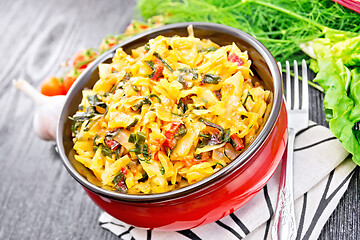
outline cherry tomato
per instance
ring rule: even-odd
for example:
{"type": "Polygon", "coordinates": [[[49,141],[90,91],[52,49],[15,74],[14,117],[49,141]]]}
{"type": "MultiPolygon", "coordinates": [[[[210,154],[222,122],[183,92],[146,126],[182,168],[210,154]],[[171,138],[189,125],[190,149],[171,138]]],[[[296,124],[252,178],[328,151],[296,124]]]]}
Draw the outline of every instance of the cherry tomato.
{"type": "Polygon", "coordinates": [[[78,77],[76,77],[72,75],[68,75],[64,77],[63,84],[63,88],[65,92],[65,95],[69,90],[70,88],[77,78],[78,77]]]}
{"type": "Polygon", "coordinates": [[[55,77],[48,77],[42,82],[41,87],[41,93],[47,96],[63,95],[67,94],[66,93],[60,80],[61,79],[59,79],[55,77]]]}

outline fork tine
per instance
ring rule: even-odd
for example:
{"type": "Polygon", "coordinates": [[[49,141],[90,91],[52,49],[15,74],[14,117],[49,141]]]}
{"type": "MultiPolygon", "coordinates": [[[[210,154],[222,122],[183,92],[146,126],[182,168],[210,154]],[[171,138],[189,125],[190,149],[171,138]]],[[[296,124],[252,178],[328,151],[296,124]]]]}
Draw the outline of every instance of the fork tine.
{"type": "Polygon", "coordinates": [[[280,62],[277,62],[279,70],[280,70],[280,74],[282,74],[282,66],[280,62]]]}
{"type": "Polygon", "coordinates": [[[277,62],[278,67],[280,71],[280,75],[282,76],[282,66],[280,62],[277,62]]]}
{"type": "Polygon", "coordinates": [[[290,68],[289,63],[290,62],[286,61],[286,105],[288,109],[291,109],[291,89],[290,68]]]}
{"type": "Polygon", "coordinates": [[[299,109],[299,89],[298,72],[298,65],[296,60],[294,60],[294,67],[293,65],[294,71],[294,105],[293,109],[299,109]]]}
{"type": "Polygon", "coordinates": [[[303,59],[302,62],[302,109],[307,110],[308,113],[309,111],[309,106],[308,89],[308,82],[307,67],[305,59],[303,59]]]}

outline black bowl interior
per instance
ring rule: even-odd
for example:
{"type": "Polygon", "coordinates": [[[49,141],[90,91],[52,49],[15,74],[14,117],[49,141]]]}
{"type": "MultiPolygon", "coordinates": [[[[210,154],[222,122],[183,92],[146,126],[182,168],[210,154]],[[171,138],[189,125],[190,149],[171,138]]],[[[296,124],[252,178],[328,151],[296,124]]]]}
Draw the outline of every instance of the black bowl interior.
{"type": "Polygon", "coordinates": [[[228,172],[236,167],[240,167],[262,144],[271,130],[278,116],[281,103],[282,90],[280,73],[275,60],[267,49],[259,42],[249,35],[239,30],[229,27],[217,24],[207,23],[180,23],[165,26],[160,28],[151,30],[138,35],[120,44],[97,58],[79,77],[76,83],[71,89],[69,93],[60,118],[57,135],[57,143],[65,166],[72,176],[84,186],[98,194],[122,200],[131,201],[149,201],[165,199],[177,196],[180,196],[186,192],[193,191],[222,177],[228,172]],[[99,63],[106,62],[110,62],[117,48],[122,47],[124,51],[130,54],[132,49],[142,46],[152,39],[159,35],[170,37],[177,35],[183,37],[188,36],[187,28],[189,24],[193,25],[195,37],[202,39],[209,39],[222,46],[234,43],[243,51],[247,51],[250,59],[252,60],[252,71],[258,78],[264,88],[272,92],[273,101],[268,109],[266,122],[262,129],[253,143],[236,159],[222,170],[207,178],[197,183],[181,189],[166,193],[147,195],[132,195],[124,194],[108,191],[90,184],[87,180],[90,180],[94,185],[99,185],[92,173],[80,165],[74,158],[73,143],[71,133],[71,120],[67,117],[73,115],[77,110],[82,98],[81,90],[85,88],[91,88],[99,78],[97,67],[99,63]]]}

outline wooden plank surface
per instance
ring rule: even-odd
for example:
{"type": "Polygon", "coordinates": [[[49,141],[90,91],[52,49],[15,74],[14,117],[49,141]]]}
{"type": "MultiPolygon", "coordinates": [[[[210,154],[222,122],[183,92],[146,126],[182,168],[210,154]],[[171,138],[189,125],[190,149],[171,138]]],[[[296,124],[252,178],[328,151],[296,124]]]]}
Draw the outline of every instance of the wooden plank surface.
{"type": "MultiPolygon", "coordinates": [[[[34,110],[34,104],[12,86],[12,80],[22,76],[37,88],[46,76],[60,74],[59,63],[74,55],[82,47],[97,47],[104,36],[111,33],[122,33],[133,17],[135,2],[128,0],[109,0],[105,1],[91,0],[64,0],[60,1],[50,0],[16,1],[0,0],[0,31],[2,35],[0,46],[0,107],[3,111],[0,115],[0,184],[0,239],[117,239],[116,236],[100,227],[97,220],[101,211],[87,196],[81,188],[66,171],[54,149],[54,144],[37,139],[32,129],[32,118],[34,110]]],[[[360,216],[359,169],[357,169],[348,189],[337,208],[323,229],[319,239],[359,239],[360,216]]],[[[312,88],[311,93],[311,119],[326,126],[322,109],[322,95],[312,88]]]]}

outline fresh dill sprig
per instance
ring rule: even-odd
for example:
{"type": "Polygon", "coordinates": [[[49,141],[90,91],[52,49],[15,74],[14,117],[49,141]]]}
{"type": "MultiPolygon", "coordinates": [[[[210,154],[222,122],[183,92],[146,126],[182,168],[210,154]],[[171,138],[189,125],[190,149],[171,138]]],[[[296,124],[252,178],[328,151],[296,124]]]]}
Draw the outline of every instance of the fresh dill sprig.
{"type": "Polygon", "coordinates": [[[138,0],[138,8],[143,18],[147,19],[153,16],[160,15],[164,16],[167,23],[195,21],[219,23],[237,28],[250,34],[262,42],[271,52],[278,61],[283,62],[287,60],[300,60],[306,57],[299,47],[300,44],[313,40],[322,36],[328,31],[332,31],[344,33],[352,36],[360,31],[360,15],[329,0],[316,1],[306,0],[225,0],[220,1],[216,0],[138,0]]]}

